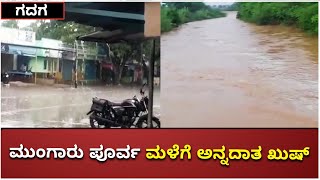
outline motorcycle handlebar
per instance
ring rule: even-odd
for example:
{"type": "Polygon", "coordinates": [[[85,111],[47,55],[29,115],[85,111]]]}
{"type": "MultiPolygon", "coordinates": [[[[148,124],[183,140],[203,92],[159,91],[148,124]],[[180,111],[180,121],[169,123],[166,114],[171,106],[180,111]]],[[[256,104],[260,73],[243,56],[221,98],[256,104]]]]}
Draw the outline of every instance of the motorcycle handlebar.
{"type": "Polygon", "coordinates": [[[148,84],[146,83],[144,83],[140,90],[140,94],[144,94],[146,92],[142,90],[144,89],[143,88],[148,84]]]}

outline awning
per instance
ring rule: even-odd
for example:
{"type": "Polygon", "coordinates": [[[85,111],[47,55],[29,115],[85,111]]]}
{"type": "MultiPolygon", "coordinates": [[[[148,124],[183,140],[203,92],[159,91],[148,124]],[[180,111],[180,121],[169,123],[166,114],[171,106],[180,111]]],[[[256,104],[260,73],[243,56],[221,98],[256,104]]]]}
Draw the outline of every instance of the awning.
{"type": "Polygon", "coordinates": [[[95,2],[86,3],[82,2],[70,2],[66,4],[66,12],[65,21],[72,21],[77,23],[101,28],[102,30],[93,33],[87,32],[89,34],[78,37],[79,40],[87,41],[115,43],[117,42],[126,41],[141,40],[160,36],[160,3],[156,2],[152,3],[137,2],[115,3],[109,2],[105,3],[95,2]]]}
{"type": "Polygon", "coordinates": [[[146,37],[145,38],[144,33],[140,32],[135,33],[131,32],[127,32],[119,30],[115,30],[117,31],[99,31],[82,36],[78,37],[79,40],[88,41],[108,43],[115,43],[123,41],[127,42],[130,41],[142,41],[148,39],[148,37],[146,37]]]}
{"type": "Polygon", "coordinates": [[[84,24],[95,27],[100,27],[104,29],[114,30],[117,29],[123,29],[129,27],[133,29],[143,29],[144,21],[144,3],[113,3],[109,2],[104,3],[98,2],[70,2],[66,4],[66,13],[65,20],[69,21],[71,20],[77,22],[75,23],[84,24]]]}
{"type": "Polygon", "coordinates": [[[35,47],[28,46],[16,44],[2,43],[1,42],[2,50],[1,48],[1,53],[11,54],[15,54],[25,56],[35,57],[36,56],[37,48],[35,47]]]}

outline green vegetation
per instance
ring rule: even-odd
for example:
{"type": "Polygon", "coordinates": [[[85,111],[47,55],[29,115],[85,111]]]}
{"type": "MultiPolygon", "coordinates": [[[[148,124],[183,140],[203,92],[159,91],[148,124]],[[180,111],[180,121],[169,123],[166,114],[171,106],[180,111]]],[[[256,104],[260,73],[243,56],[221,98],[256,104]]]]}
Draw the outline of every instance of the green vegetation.
{"type": "Polygon", "coordinates": [[[189,22],[201,20],[215,18],[222,17],[226,16],[224,15],[226,14],[217,9],[215,9],[201,2],[181,2],[179,3],[166,3],[162,4],[161,11],[161,32],[167,32],[180,25],[189,22]]]}
{"type": "Polygon", "coordinates": [[[6,20],[8,21],[3,21],[1,25],[1,26],[11,28],[18,28],[18,21],[16,20],[6,20]]]}
{"type": "Polygon", "coordinates": [[[245,3],[239,3],[239,9],[237,17],[242,20],[255,23],[261,25],[267,25],[272,24],[270,25],[282,24],[291,26],[295,26],[310,34],[317,35],[318,33],[318,2],[313,3],[313,2],[308,3],[296,2],[281,2],[269,3],[263,2],[259,3],[255,2],[247,2],[245,3]]]}

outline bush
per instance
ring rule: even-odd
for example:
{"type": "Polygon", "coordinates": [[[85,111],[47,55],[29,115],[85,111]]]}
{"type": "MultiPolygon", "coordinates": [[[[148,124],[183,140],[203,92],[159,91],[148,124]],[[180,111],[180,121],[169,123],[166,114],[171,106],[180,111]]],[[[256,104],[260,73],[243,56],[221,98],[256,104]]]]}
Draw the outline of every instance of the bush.
{"type": "Polygon", "coordinates": [[[245,3],[239,3],[239,9],[237,17],[245,21],[252,22],[260,25],[275,24],[280,24],[291,25],[296,26],[307,32],[314,34],[318,34],[318,3],[306,3],[292,2],[286,3],[282,2],[270,3],[262,2],[264,3],[254,3],[249,2],[245,3]]]}
{"type": "Polygon", "coordinates": [[[318,4],[316,3],[317,4],[313,4],[304,8],[299,8],[296,13],[298,21],[297,23],[298,27],[306,31],[311,33],[316,34],[318,33],[318,4]]]}
{"type": "Polygon", "coordinates": [[[170,31],[172,28],[172,23],[171,25],[172,20],[170,16],[168,14],[169,9],[165,8],[162,8],[161,11],[161,31],[164,32],[170,31]]]}
{"type": "Polygon", "coordinates": [[[188,9],[189,8],[185,8],[185,7],[181,9],[176,10],[178,11],[178,14],[180,21],[182,24],[188,22],[188,21],[190,18],[190,13],[188,9]]]}

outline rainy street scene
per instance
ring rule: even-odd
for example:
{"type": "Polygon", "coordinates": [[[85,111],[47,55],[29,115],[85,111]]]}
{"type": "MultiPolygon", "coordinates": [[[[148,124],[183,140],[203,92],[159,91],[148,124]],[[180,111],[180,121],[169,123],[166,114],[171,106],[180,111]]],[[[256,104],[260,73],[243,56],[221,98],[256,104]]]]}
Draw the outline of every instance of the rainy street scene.
{"type": "Polygon", "coordinates": [[[1,119],[1,125],[5,128],[160,128],[160,3],[66,3],[66,18],[62,21],[50,20],[46,21],[40,20],[9,20],[1,22],[1,119]],[[101,13],[92,13],[97,11],[101,13]]]}
{"type": "MultiPolygon", "coordinates": [[[[127,98],[131,98],[135,95],[139,96],[139,88],[121,87],[80,87],[76,89],[73,87],[67,86],[59,87],[52,87],[32,85],[30,86],[23,84],[19,86],[12,86],[8,88],[2,88],[1,109],[2,127],[26,127],[30,128],[37,127],[50,127],[57,128],[55,127],[74,128],[86,128],[90,127],[89,118],[86,114],[90,109],[92,98],[97,97],[105,98],[118,103],[127,98]]],[[[155,86],[154,97],[154,115],[160,118],[160,89],[155,86]]]]}
{"type": "Polygon", "coordinates": [[[211,3],[190,2],[176,3],[162,3],[161,14],[161,29],[163,33],[161,37],[162,87],[161,104],[162,123],[164,127],[195,128],[318,128],[318,3],[265,2],[211,3]]]}

